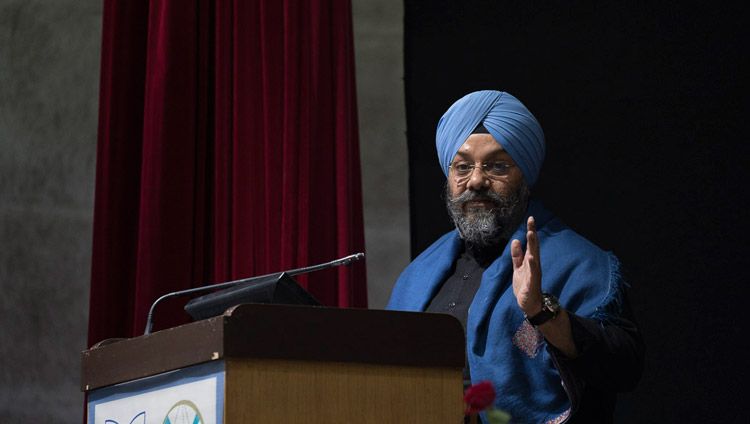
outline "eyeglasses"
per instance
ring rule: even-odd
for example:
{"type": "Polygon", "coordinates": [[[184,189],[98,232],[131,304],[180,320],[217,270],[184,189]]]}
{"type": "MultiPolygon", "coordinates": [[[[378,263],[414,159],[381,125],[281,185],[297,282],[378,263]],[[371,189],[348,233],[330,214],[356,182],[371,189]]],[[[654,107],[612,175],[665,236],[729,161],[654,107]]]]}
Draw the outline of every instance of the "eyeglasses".
{"type": "MultiPolygon", "coordinates": [[[[509,174],[510,168],[511,168],[517,165],[500,161],[477,164],[481,167],[481,169],[490,179],[497,180],[501,180],[509,174]]],[[[465,161],[458,161],[448,166],[453,172],[456,182],[460,183],[466,181],[472,174],[477,165],[476,163],[465,161]]]]}

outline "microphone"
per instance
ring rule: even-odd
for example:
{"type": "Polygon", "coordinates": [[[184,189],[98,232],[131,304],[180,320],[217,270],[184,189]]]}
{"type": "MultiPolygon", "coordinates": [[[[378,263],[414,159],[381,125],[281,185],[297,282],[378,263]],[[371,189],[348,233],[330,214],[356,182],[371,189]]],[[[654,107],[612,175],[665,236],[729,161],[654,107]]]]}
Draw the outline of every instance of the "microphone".
{"type": "Polygon", "coordinates": [[[332,267],[344,265],[345,266],[350,266],[354,262],[361,260],[366,256],[362,252],[354,254],[322,264],[286,271],[288,275],[292,276],[305,273],[312,272],[332,267]]]}
{"type": "MultiPolygon", "coordinates": [[[[282,272],[268,274],[216,284],[172,292],[161,296],[152,304],[148,313],[146,327],[144,333],[145,336],[151,332],[153,319],[153,315],[156,305],[162,301],[168,298],[180,296],[218,289],[226,288],[276,275],[282,274],[282,272]]],[[[322,264],[285,271],[287,275],[292,276],[316,271],[342,265],[349,266],[353,263],[362,259],[366,256],[361,252],[322,264]]]]}

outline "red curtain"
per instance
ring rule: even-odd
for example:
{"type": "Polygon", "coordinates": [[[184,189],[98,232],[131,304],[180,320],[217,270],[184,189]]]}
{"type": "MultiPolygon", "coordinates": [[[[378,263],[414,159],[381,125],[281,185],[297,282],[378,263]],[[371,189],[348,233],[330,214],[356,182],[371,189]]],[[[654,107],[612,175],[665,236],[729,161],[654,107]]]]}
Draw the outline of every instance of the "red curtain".
{"type": "MultiPolygon", "coordinates": [[[[89,332],[89,344],[111,337],[131,337],[142,333],[150,303],[167,292],[325,262],[364,249],[350,0],[233,0],[105,0],[104,14],[89,332]]],[[[296,277],[300,284],[328,306],[366,307],[365,266],[361,263],[296,277]]],[[[161,303],[155,314],[154,330],[189,322],[182,308],[186,298],[161,303]]]]}

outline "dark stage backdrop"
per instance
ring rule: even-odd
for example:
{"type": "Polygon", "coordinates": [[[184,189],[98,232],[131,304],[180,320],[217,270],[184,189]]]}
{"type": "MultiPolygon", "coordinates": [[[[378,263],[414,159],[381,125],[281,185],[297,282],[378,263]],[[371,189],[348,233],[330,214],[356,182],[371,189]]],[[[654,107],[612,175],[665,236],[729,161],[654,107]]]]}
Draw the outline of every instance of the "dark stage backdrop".
{"type": "Polygon", "coordinates": [[[632,287],[631,298],[648,344],[646,370],[637,391],[619,396],[617,423],[691,422],[740,422],[750,396],[739,375],[747,376],[746,353],[747,310],[746,213],[741,201],[746,200],[747,126],[746,10],[724,3],[694,2],[586,2],[543,2],[406,0],[405,5],[405,75],[410,172],[412,253],[413,257],[452,226],[444,210],[442,195],[444,178],[439,169],[434,144],[436,122],[451,103],[468,92],[484,88],[508,91],[523,101],[540,121],[548,142],[547,159],[532,194],[578,232],[621,258],[632,287]]]}

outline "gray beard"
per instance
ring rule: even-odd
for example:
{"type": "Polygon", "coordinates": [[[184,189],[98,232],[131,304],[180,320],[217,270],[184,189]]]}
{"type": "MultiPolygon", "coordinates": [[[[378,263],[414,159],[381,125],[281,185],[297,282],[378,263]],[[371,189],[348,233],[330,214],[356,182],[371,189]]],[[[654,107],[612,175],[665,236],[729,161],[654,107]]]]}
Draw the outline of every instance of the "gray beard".
{"type": "Polygon", "coordinates": [[[458,230],[460,237],[466,242],[477,248],[492,246],[503,240],[508,240],[518,227],[525,214],[529,194],[525,181],[517,192],[506,197],[488,190],[480,192],[469,189],[457,196],[452,198],[450,194],[450,189],[446,184],[446,202],[448,211],[458,230]],[[483,207],[470,208],[464,211],[463,205],[472,200],[480,200],[493,202],[496,206],[488,210],[483,207]]]}

